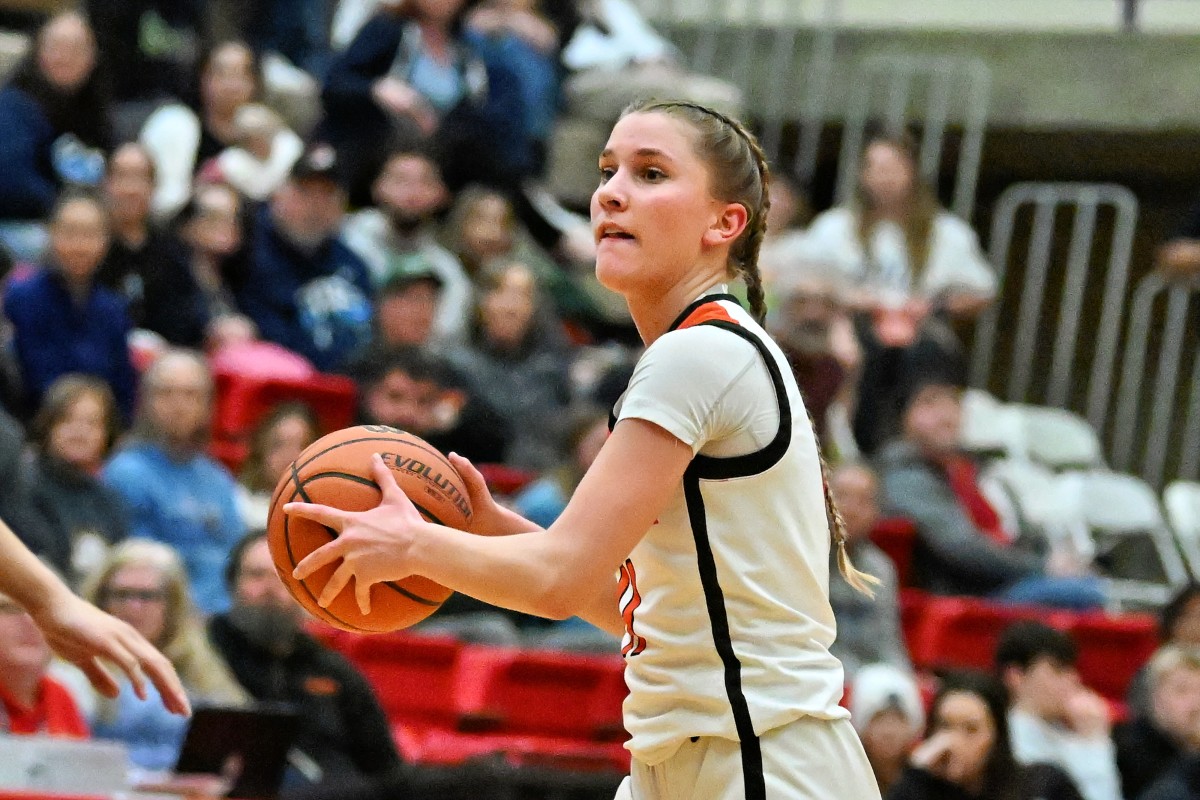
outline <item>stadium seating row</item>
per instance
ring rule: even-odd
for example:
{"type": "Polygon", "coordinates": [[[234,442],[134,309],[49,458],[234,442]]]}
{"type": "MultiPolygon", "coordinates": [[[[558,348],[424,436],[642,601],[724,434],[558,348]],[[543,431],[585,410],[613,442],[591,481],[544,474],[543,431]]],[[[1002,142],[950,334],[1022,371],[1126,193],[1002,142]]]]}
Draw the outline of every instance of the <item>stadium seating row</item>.
{"type": "Polygon", "coordinates": [[[573,772],[626,773],[630,766],[620,708],[626,692],[620,657],[466,644],[454,638],[402,632],[367,637],[322,630],[321,637],[355,664],[366,676],[378,694],[402,756],[411,763],[436,766],[454,765],[480,759],[501,759],[515,767],[541,767],[573,772]]]}

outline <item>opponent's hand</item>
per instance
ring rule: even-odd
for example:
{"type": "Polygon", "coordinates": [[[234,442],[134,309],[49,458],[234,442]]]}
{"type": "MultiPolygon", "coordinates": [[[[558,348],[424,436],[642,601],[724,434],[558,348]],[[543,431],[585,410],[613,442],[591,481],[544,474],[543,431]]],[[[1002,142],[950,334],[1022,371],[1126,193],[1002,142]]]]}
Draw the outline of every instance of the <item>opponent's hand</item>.
{"type": "Polygon", "coordinates": [[[306,503],[289,503],[284,506],[285,513],[305,518],[332,529],[338,534],[336,539],[315,550],[299,562],[293,571],[293,578],[303,580],[322,568],[342,560],[318,597],[320,607],[328,607],[353,578],[356,601],[363,614],[370,614],[370,587],[377,583],[402,579],[412,574],[409,559],[409,548],[419,528],[429,525],[397,484],[394,475],[376,453],[372,458],[372,473],[383,497],[376,508],[361,512],[348,512],[326,506],[306,503]]]}
{"type": "Polygon", "coordinates": [[[138,697],[144,700],[146,696],[146,679],[150,680],[157,689],[166,708],[173,713],[183,716],[190,716],[190,703],[170,661],[151,645],[131,626],[72,594],[65,593],[33,613],[33,617],[53,651],[81,669],[98,692],[111,698],[118,694],[119,683],[108,665],[114,665],[128,676],[138,697]]]}

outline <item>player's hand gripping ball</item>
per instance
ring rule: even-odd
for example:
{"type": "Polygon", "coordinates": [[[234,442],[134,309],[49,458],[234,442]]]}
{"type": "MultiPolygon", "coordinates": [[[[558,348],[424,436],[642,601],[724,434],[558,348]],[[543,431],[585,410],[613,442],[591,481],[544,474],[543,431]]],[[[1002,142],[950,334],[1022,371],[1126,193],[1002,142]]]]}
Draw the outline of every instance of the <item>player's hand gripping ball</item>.
{"type": "Polygon", "coordinates": [[[419,575],[371,586],[370,614],[360,612],[352,586],[345,587],[325,609],[316,600],[341,561],[335,561],[302,580],[292,577],[293,568],[308,554],[337,537],[337,531],[311,520],[284,513],[283,506],[292,501],[325,505],[345,511],[367,511],[379,505],[382,494],[371,473],[373,454],[379,453],[401,489],[427,521],[466,530],[473,514],[464,481],[445,456],[420,438],[390,427],[368,425],[344,429],[324,436],[302,452],[279,481],[272,498],[268,522],[268,542],[278,574],[298,602],[315,617],[339,628],[354,632],[383,632],[406,628],[428,617],[453,593],[445,587],[419,575]]]}

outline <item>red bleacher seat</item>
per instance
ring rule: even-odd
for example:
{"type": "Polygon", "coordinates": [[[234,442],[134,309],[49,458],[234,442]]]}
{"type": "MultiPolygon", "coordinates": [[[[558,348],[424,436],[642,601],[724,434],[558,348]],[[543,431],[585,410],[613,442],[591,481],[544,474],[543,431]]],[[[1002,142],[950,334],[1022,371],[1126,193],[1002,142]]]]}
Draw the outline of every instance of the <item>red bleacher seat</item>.
{"type": "Polygon", "coordinates": [[[495,727],[508,733],[572,737],[583,741],[622,738],[621,703],[624,697],[623,665],[620,657],[577,654],[546,650],[529,650],[492,647],[467,647],[463,655],[462,668],[477,677],[463,688],[467,690],[459,699],[459,710],[463,717],[495,721],[495,727]]]}
{"type": "Polygon", "coordinates": [[[917,638],[920,634],[920,629],[922,622],[925,605],[930,595],[922,590],[909,588],[901,588],[899,592],[899,601],[901,626],[906,645],[910,651],[917,646],[917,638]]]}
{"type": "Polygon", "coordinates": [[[1048,613],[1042,608],[994,604],[974,598],[930,596],[925,600],[919,623],[914,626],[909,644],[910,652],[914,665],[920,669],[970,668],[988,671],[992,670],[995,648],[1001,634],[1008,625],[1023,619],[1046,619],[1048,613]]]}
{"type": "Polygon", "coordinates": [[[532,471],[495,463],[483,463],[475,465],[487,483],[489,488],[494,494],[509,495],[516,493],[537,478],[537,473],[532,471]]]}
{"type": "Polygon", "coordinates": [[[428,748],[424,741],[435,731],[453,732],[458,728],[457,697],[459,690],[457,683],[463,677],[458,665],[464,645],[454,637],[429,636],[398,632],[389,634],[356,637],[349,641],[347,656],[364,674],[373,687],[393,729],[397,744],[405,758],[416,761],[428,748]]]}
{"type": "Polygon", "coordinates": [[[215,394],[212,454],[235,471],[248,453],[249,438],[255,426],[274,407],[284,402],[295,401],[306,403],[315,411],[322,431],[327,432],[347,427],[354,421],[357,387],[351,379],[341,376],[316,373],[302,376],[291,371],[277,375],[243,372],[218,364],[214,369],[215,394]]]}
{"type": "Polygon", "coordinates": [[[1151,614],[1125,614],[1114,616],[1098,612],[1073,615],[1065,629],[1075,638],[1079,648],[1078,668],[1083,682],[1112,702],[1119,703],[1124,701],[1129,684],[1136,673],[1155,651],[1159,643],[1157,619],[1151,614]]]}
{"type": "Polygon", "coordinates": [[[911,565],[917,530],[915,524],[906,518],[884,518],[876,524],[871,533],[871,540],[892,559],[895,565],[899,587],[908,586],[911,578],[911,565]]]}

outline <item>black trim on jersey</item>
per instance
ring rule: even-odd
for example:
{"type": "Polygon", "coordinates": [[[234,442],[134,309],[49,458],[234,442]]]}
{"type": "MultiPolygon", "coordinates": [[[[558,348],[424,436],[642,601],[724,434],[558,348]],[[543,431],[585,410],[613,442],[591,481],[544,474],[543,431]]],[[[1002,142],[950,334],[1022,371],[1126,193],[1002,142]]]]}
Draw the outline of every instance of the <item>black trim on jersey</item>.
{"type": "Polygon", "coordinates": [[[792,430],[792,412],[782,372],[776,360],[761,339],[739,324],[716,320],[709,320],[696,325],[717,327],[740,336],[755,347],[767,368],[777,399],[779,415],[779,428],[771,441],[758,451],[738,456],[719,457],[696,454],[689,468],[693,470],[698,478],[719,480],[747,476],[762,473],[779,462],[787,451],[791,442],[792,430]]]}
{"type": "Polygon", "coordinates": [[[718,578],[715,560],[709,541],[699,472],[694,461],[685,472],[683,480],[684,495],[697,552],[698,568],[714,638],[714,645],[723,664],[725,686],[739,739],[746,800],[765,800],[766,793],[760,740],[754,731],[748,703],[742,687],[740,662],[733,648],[723,593],[718,578]]]}
{"type": "Polygon", "coordinates": [[[711,302],[723,300],[732,302],[740,307],[741,303],[736,296],[726,293],[717,293],[703,296],[686,307],[672,323],[669,327],[667,332],[675,330],[699,307],[711,302]]]}

